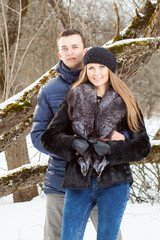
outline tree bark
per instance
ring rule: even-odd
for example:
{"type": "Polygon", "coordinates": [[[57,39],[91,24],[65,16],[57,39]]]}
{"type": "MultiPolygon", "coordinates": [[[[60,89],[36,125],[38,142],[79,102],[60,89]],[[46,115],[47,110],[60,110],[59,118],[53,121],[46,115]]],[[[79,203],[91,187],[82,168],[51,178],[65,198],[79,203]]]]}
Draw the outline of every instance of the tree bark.
{"type": "Polygon", "coordinates": [[[48,164],[46,163],[47,164],[40,165],[36,164],[38,165],[32,164],[24,165],[21,167],[20,168],[9,171],[8,172],[6,175],[1,177],[0,180],[0,197],[3,197],[20,190],[23,189],[34,186],[44,181],[44,178],[48,164]]]}
{"type": "Polygon", "coordinates": [[[59,19],[61,22],[64,29],[72,28],[71,27],[70,22],[70,18],[68,10],[65,9],[67,8],[65,8],[62,0],[58,1],[58,3],[54,0],[48,0],[49,4],[50,4],[57,14],[59,19]]]}
{"type": "Polygon", "coordinates": [[[154,140],[160,140],[160,129],[159,129],[154,137],[154,140]]]}
{"type": "Polygon", "coordinates": [[[158,0],[157,3],[156,9],[150,20],[150,24],[149,24],[144,32],[143,37],[148,37],[152,36],[152,37],[156,36],[160,36],[160,1],[158,0]]]}
{"type": "MultiPolygon", "coordinates": [[[[7,149],[5,153],[7,163],[8,167],[8,170],[14,169],[28,163],[29,161],[28,148],[27,150],[26,138],[23,138],[15,144],[13,144],[9,147],[7,149]]],[[[26,188],[15,192],[13,195],[14,202],[20,202],[29,201],[38,195],[37,187],[35,186],[31,186],[33,187],[26,188]]]]}
{"type": "Polygon", "coordinates": [[[152,20],[153,24],[153,25],[158,23],[155,20],[160,13],[160,9],[158,8],[158,4],[157,2],[157,7],[150,2],[151,1],[146,1],[146,2],[142,8],[139,12],[136,12],[136,16],[134,17],[132,22],[129,26],[125,32],[120,33],[120,35],[115,37],[114,42],[120,40],[128,39],[133,38],[144,37],[149,36],[147,37],[153,36],[151,37],[158,36],[159,36],[158,31],[152,25],[152,31],[150,31],[151,23],[152,20]]]}

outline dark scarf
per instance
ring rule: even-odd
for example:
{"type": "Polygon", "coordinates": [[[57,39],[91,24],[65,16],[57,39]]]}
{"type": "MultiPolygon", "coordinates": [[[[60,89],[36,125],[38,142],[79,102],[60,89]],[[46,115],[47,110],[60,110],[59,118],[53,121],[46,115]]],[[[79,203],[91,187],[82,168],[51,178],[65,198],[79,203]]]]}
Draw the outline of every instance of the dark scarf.
{"type": "Polygon", "coordinates": [[[77,80],[81,71],[81,69],[77,70],[69,70],[61,60],[59,60],[58,64],[56,66],[55,70],[61,75],[62,79],[70,85],[71,84],[77,80]]]}
{"type": "MultiPolygon", "coordinates": [[[[126,114],[126,106],[124,102],[117,92],[115,92],[112,88],[106,92],[100,103],[97,103],[97,94],[96,89],[93,85],[89,83],[84,84],[80,85],[69,92],[68,97],[69,112],[71,117],[72,125],[73,130],[76,135],[85,139],[88,140],[91,138],[110,138],[112,131],[117,129],[118,124],[126,114]]],[[[80,157],[77,162],[88,162],[88,168],[90,164],[93,156],[95,164],[97,164],[96,160],[100,163],[104,158],[99,159],[99,158],[94,152],[94,154],[88,150],[84,157],[80,157]]]]}

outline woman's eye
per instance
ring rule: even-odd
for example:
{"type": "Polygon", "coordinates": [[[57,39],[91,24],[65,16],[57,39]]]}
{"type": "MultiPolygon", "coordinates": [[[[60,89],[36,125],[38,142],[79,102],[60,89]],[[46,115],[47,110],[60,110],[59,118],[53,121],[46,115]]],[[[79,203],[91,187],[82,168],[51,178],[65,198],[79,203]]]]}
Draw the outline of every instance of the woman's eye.
{"type": "Polygon", "coordinates": [[[102,69],[106,67],[103,65],[100,66],[101,70],[102,69]]]}
{"type": "Polygon", "coordinates": [[[90,70],[91,70],[95,69],[92,67],[87,68],[90,70]]]}

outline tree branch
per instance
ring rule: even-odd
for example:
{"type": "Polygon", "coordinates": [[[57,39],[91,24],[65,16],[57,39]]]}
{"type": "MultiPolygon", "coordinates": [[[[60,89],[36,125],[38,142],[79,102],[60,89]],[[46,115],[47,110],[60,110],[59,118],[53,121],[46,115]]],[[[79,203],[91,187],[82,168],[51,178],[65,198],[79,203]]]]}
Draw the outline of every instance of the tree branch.
{"type": "MultiPolygon", "coordinates": [[[[133,20],[129,26],[127,28],[120,32],[119,36],[117,36],[111,41],[114,42],[121,40],[134,38],[143,37],[150,37],[159,36],[158,32],[154,29],[151,33],[150,31],[150,27],[154,26],[156,17],[157,19],[157,14],[159,17],[160,12],[160,8],[156,7],[156,5],[151,3],[150,1],[146,1],[145,5],[140,10],[133,19],[133,20]],[[153,26],[151,22],[151,20],[153,22],[153,26]]],[[[158,4],[157,5],[158,7],[158,4]]]]}
{"type": "Polygon", "coordinates": [[[112,44],[111,45],[105,44],[104,47],[106,47],[115,55],[117,60],[118,60],[118,73],[119,77],[123,80],[127,79],[135,74],[138,70],[140,68],[146,64],[150,59],[153,53],[157,51],[160,47],[160,37],[154,38],[140,38],[124,40],[119,41],[112,44]]]}
{"type": "Polygon", "coordinates": [[[116,21],[117,28],[116,32],[116,36],[119,36],[120,32],[120,16],[119,18],[118,8],[116,2],[113,0],[114,9],[116,17],[117,23],[116,21]]]}
{"type": "Polygon", "coordinates": [[[28,187],[33,186],[44,181],[44,177],[47,169],[47,163],[43,163],[45,164],[28,164],[16,169],[8,171],[4,176],[0,177],[0,197],[6,196],[17,191],[28,187]]]}

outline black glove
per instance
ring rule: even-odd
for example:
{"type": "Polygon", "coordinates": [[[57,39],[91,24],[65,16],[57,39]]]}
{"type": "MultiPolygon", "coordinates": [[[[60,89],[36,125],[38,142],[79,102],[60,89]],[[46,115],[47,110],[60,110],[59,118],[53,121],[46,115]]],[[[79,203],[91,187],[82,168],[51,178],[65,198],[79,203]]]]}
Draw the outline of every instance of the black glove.
{"type": "Polygon", "coordinates": [[[82,139],[76,139],[73,141],[72,148],[81,155],[84,156],[84,155],[87,150],[89,146],[89,145],[86,140],[82,139]]]}
{"type": "Polygon", "coordinates": [[[101,156],[110,155],[111,151],[111,148],[109,144],[105,142],[94,139],[90,139],[89,142],[93,144],[94,149],[98,155],[99,156],[101,156]]]}

